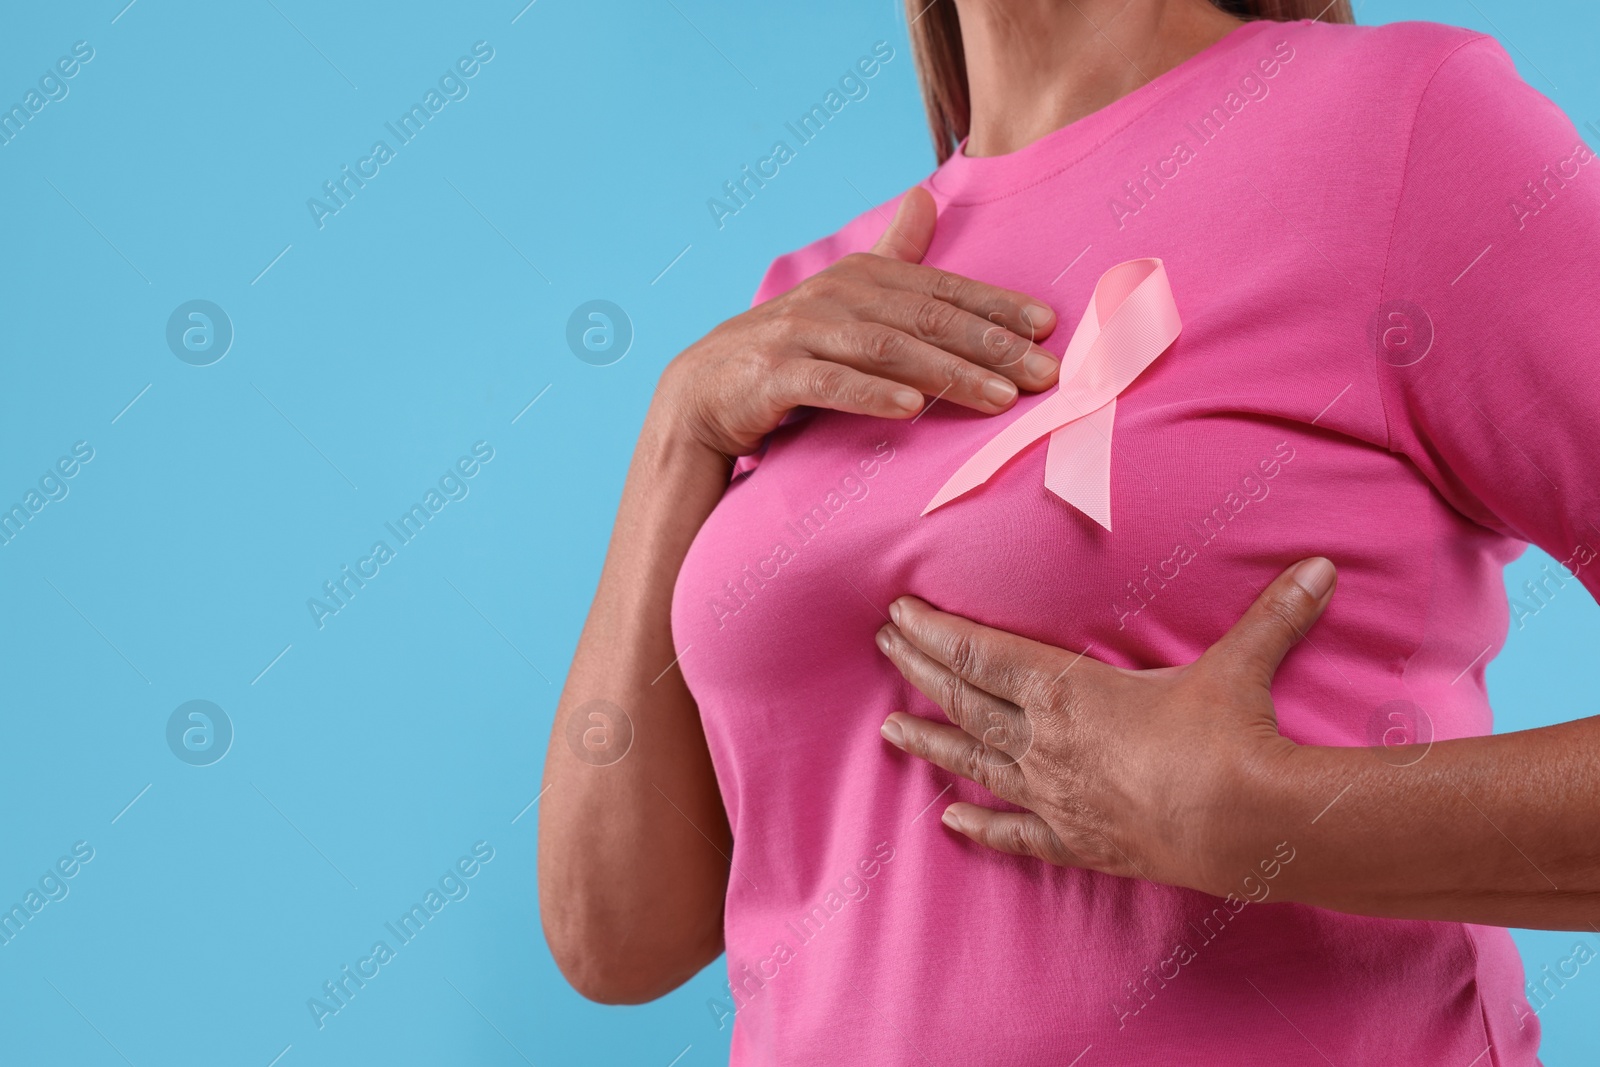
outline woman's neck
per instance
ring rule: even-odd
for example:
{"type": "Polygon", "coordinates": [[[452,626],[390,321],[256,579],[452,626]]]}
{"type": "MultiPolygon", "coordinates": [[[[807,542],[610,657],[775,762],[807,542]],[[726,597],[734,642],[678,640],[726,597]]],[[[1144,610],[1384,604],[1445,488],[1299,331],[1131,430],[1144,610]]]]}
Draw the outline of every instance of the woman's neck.
{"type": "Polygon", "coordinates": [[[1242,22],[1206,0],[957,0],[971,101],[971,125],[965,155],[990,156],[1010,153],[1107,105],[1222,39],[1242,22]]]}

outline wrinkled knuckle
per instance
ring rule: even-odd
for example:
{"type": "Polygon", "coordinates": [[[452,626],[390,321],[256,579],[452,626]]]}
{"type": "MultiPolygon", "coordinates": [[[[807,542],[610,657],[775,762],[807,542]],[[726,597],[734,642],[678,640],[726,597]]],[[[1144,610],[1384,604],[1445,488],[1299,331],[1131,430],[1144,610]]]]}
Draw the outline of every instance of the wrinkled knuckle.
{"type": "Polygon", "coordinates": [[[992,366],[1005,366],[1017,362],[1025,352],[1018,352],[1018,346],[1013,343],[1012,334],[1002,326],[992,325],[984,329],[980,343],[980,348],[986,362],[992,366]]]}
{"type": "Polygon", "coordinates": [[[943,337],[952,329],[957,312],[953,306],[936,299],[927,299],[919,302],[915,310],[913,320],[915,329],[924,337],[943,337]]]}
{"type": "Polygon", "coordinates": [[[950,638],[946,645],[946,661],[955,675],[966,676],[978,665],[980,655],[976,643],[970,635],[962,633],[950,638]]]}
{"type": "Polygon", "coordinates": [[[957,761],[956,771],[960,774],[986,790],[990,788],[993,767],[987,756],[987,750],[981,743],[973,742],[963,746],[957,761]]]}
{"type": "Polygon", "coordinates": [[[982,386],[993,375],[964,358],[951,358],[944,368],[944,376],[951,387],[977,395],[981,393],[982,386]]]}
{"type": "Polygon", "coordinates": [[[949,272],[937,269],[934,274],[930,288],[931,294],[936,300],[947,303],[953,303],[960,298],[964,290],[965,286],[961,278],[949,272]]]}
{"type": "Polygon", "coordinates": [[[887,328],[872,329],[864,338],[862,353],[865,360],[875,367],[886,367],[895,364],[903,354],[906,337],[898,331],[887,328]]]}
{"type": "Polygon", "coordinates": [[[845,389],[845,377],[844,368],[836,364],[821,362],[812,362],[805,373],[805,384],[807,391],[818,399],[829,400],[838,399],[845,389]]]}
{"type": "Polygon", "coordinates": [[[852,376],[838,389],[841,402],[853,410],[863,411],[873,408],[877,399],[878,386],[872,379],[859,376],[852,376]]]}
{"type": "Polygon", "coordinates": [[[939,680],[939,704],[948,711],[948,717],[958,725],[966,721],[966,717],[970,710],[965,688],[959,679],[952,676],[946,676],[939,680]]]}

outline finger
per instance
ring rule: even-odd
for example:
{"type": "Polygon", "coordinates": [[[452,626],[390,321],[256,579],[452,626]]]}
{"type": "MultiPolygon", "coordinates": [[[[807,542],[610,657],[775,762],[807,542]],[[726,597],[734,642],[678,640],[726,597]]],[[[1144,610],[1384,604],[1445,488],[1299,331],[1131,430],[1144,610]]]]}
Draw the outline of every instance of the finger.
{"type": "Polygon", "coordinates": [[[981,320],[980,331],[987,330],[994,336],[971,354],[995,365],[1015,366],[1028,383],[1041,389],[1053,379],[1059,364],[1049,353],[1030,349],[1032,343],[1046,338],[1056,325],[1056,314],[1047,304],[1022,293],[992,286],[948,272],[920,266],[933,237],[937,219],[937,207],[930,192],[916,185],[901,197],[895,214],[870,252],[884,261],[881,272],[883,283],[959,308],[981,320]]]}
{"type": "Polygon", "coordinates": [[[983,743],[957,727],[929,721],[907,713],[897,712],[888,716],[881,728],[881,735],[889,742],[907,753],[976,783],[1001,799],[1026,806],[1026,782],[1019,768],[1014,763],[992,759],[983,743]]]}
{"type": "Polygon", "coordinates": [[[1017,385],[1001,373],[988,370],[892,327],[873,323],[844,320],[798,323],[792,338],[820,360],[840,363],[881,378],[908,385],[922,393],[990,414],[1008,409],[1018,396],[1017,385]]]}
{"type": "Polygon", "coordinates": [[[1330,560],[1314,556],[1291,567],[1274,580],[1230,630],[1202,658],[1233,672],[1240,673],[1262,686],[1270,687],[1275,672],[1290,648],[1297,644],[1321,615],[1330,601],[1336,584],[1336,571],[1330,560]]]}
{"type": "Polygon", "coordinates": [[[1031,744],[1031,732],[1026,717],[1016,705],[973,686],[911,645],[892,624],[878,630],[877,645],[911,684],[940,707],[952,723],[986,747],[985,760],[1014,763],[1026,754],[1031,744]]]}
{"type": "Polygon", "coordinates": [[[878,241],[871,250],[873,254],[909,263],[920,263],[932,239],[935,227],[937,210],[931,194],[920,186],[914,186],[903,195],[893,218],[878,241]]]}
{"type": "Polygon", "coordinates": [[[802,406],[818,407],[836,411],[898,419],[913,416],[922,409],[923,395],[917,389],[856,370],[837,362],[809,359],[791,359],[780,365],[771,377],[775,403],[786,409],[802,406]]]}
{"type": "Polygon", "coordinates": [[[862,264],[881,285],[936,299],[954,305],[1019,336],[1037,342],[1048,336],[1058,323],[1055,313],[1045,302],[1017,291],[1002,288],[929,266],[890,259],[864,257],[862,264]]]}
{"type": "Polygon", "coordinates": [[[1077,678],[1087,672],[1110,669],[1096,660],[982,625],[965,618],[939,611],[914,596],[900,597],[889,606],[890,615],[901,632],[916,648],[975,686],[1020,706],[1028,706],[1043,686],[1061,677],[1070,667],[1077,678]]]}
{"type": "Polygon", "coordinates": [[[968,803],[953,803],[944,810],[941,820],[946,826],[984,846],[1008,854],[1035,858],[1060,866],[1087,866],[1084,862],[1069,849],[1041,817],[1031,812],[1014,813],[996,811],[968,803]]]}
{"type": "Polygon", "coordinates": [[[1034,343],[1026,332],[1020,335],[957,305],[927,295],[886,288],[876,305],[864,311],[873,318],[979,367],[991,368],[1027,388],[1039,390],[1054,382],[1060,366],[1054,357],[1034,343]]]}

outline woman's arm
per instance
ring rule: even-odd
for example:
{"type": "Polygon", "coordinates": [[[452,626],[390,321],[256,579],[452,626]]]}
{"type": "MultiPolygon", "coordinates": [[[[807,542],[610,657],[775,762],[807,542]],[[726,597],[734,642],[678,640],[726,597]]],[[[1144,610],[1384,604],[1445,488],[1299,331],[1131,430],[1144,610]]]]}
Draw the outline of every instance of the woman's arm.
{"type": "Polygon", "coordinates": [[[1240,826],[1234,847],[1235,866],[1252,862],[1241,858],[1283,839],[1294,844],[1298,858],[1284,869],[1272,892],[1280,898],[1358,914],[1466,922],[1509,927],[1600,931],[1600,719],[1590,718],[1517,733],[1437,742],[1410,761],[1404,749],[1294,748],[1237,784],[1241,809],[1256,816],[1240,826]]]}
{"type": "Polygon", "coordinates": [[[732,840],[695,705],[674,663],[669,607],[675,577],[691,541],[726,487],[729,463],[686,432],[670,412],[657,404],[646,419],[628,474],[601,578],[560,700],[545,766],[545,791],[540,807],[539,869],[541,913],[550,949],[566,977],[584,996],[612,1003],[635,1003],[654,998],[687,980],[722,951],[721,908],[732,840]],[[631,722],[631,741],[619,723],[589,722],[581,705],[600,698],[621,707],[631,722]],[[566,737],[573,716],[598,744],[590,763],[571,752],[566,737]],[[607,745],[628,745],[620,760],[607,745]]]}
{"type": "Polygon", "coordinates": [[[674,583],[690,544],[728,484],[728,454],[747,454],[795,406],[804,405],[890,418],[911,418],[922,408],[923,392],[989,414],[1009,409],[1020,387],[1038,390],[1054,382],[1059,365],[1030,342],[1053,329],[1055,315],[1037,301],[917,264],[934,231],[934,203],[924,190],[910,192],[874,252],[850,257],[722,325],[675,359],[659,385],[630,467],[599,586],[557,709],[540,805],[539,871],[541,915],[552,954],[571,983],[590,999],[629,1004],[663,995],[715,959],[722,949],[722,911],[733,845],[698,712],[675,661],[670,613],[674,583]],[[597,699],[622,709],[632,737],[616,714],[597,699]]]}
{"type": "Polygon", "coordinates": [[[946,825],[988,847],[1063,864],[1192,888],[1242,901],[1286,900],[1357,914],[1538,928],[1600,931],[1600,718],[1512,734],[1388,748],[1301,747],[1279,733],[1269,687],[1285,653],[1312,627],[1333,595],[1335,573],[1327,560],[1308,560],[1281,575],[1223,638],[1191,665],[1147,671],[1125,670],[946,614],[911,596],[896,601],[878,644],[913,684],[943,708],[954,726],[895,712],[883,726],[884,737],[907,752],[976,781],[997,796],[1029,810],[1013,814],[958,802],[945,810],[946,825]]]}

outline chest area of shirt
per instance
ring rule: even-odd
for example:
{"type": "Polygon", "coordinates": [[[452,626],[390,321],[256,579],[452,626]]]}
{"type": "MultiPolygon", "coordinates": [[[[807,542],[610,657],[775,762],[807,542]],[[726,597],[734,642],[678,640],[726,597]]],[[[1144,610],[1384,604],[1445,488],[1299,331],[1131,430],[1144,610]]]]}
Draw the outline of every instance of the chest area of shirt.
{"type": "Polygon", "coordinates": [[[1274,385],[1266,368],[1256,383],[1194,382],[1120,398],[1113,430],[1109,477],[1113,528],[1108,531],[1045,486],[1047,437],[1028,447],[976,489],[924,516],[923,510],[953,472],[1016,413],[984,418],[937,403],[913,424],[818,412],[774,434],[760,467],[733,486],[703,528],[679,577],[674,619],[680,643],[696,642],[700,657],[726,656],[729,671],[759,681],[773,671],[830,670],[842,660],[874,657],[871,639],[892,599],[908,593],[985,623],[1071,648],[1093,643],[1133,660],[1162,661],[1182,648],[1206,647],[1282,566],[1313,553],[1342,557],[1387,553],[1398,568],[1412,547],[1397,539],[1374,548],[1371,507],[1386,500],[1392,521],[1406,526],[1405,507],[1418,511],[1407,528],[1424,539],[1428,497],[1395,457],[1367,442],[1326,433],[1299,410],[1299,395],[1274,385]]]}

